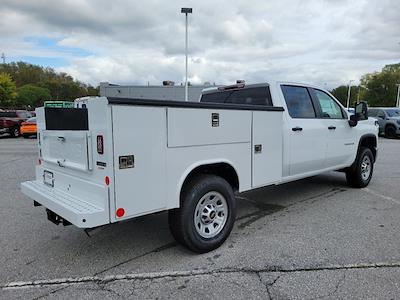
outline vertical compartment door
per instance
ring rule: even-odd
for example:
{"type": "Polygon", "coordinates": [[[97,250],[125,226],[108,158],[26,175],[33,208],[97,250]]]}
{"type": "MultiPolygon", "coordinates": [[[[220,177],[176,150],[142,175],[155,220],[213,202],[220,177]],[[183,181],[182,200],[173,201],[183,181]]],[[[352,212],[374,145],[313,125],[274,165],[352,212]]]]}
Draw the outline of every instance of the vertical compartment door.
{"type": "Polygon", "coordinates": [[[166,149],[167,145],[166,120],[166,108],[145,107],[125,105],[116,105],[112,107],[114,148],[115,188],[115,199],[116,209],[123,208],[125,213],[123,218],[118,218],[118,220],[141,215],[165,209],[166,205],[166,149]]]}
{"type": "Polygon", "coordinates": [[[253,188],[275,183],[281,180],[282,174],[282,124],[282,112],[260,111],[253,111],[252,134],[252,186],[253,188]]]}

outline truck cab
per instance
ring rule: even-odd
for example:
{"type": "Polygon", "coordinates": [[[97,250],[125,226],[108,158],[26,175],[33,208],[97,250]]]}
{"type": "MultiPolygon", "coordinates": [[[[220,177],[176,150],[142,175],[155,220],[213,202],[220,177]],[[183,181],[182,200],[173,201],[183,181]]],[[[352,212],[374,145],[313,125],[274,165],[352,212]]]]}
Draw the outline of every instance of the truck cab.
{"type": "Polygon", "coordinates": [[[231,103],[258,105],[272,105],[284,107],[282,124],[283,130],[283,146],[282,181],[289,181],[314,175],[325,171],[342,169],[349,166],[355,160],[360,143],[369,143],[375,160],[377,152],[377,130],[374,120],[367,118],[355,126],[349,125],[350,115],[337,99],[327,91],[316,86],[298,83],[282,82],[255,84],[246,85],[241,81],[236,84],[225,87],[214,87],[203,90],[200,102],[231,103]]]}

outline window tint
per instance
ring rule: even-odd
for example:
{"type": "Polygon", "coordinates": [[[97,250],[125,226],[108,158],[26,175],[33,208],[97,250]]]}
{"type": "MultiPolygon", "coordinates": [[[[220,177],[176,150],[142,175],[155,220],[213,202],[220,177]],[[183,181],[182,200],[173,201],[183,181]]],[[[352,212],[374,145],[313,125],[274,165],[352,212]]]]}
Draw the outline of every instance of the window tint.
{"type": "Polygon", "coordinates": [[[399,117],[400,115],[400,109],[389,109],[385,110],[389,117],[399,117]]]}
{"type": "Polygon", "coordinates": [[[289,114],[293,118],[315,118],[315,112],[310,95],[309,94],[307,88],[303,87],[293,86],[282,86],[282,91],[285,99],[289,114]]]}
{"type": "Polygon", "coordinates": [[[368,109],[368,115],[372,117],[376,117],[377,115],[377,110],[375,109],[368,109]]]}
{"type": "Polygon", "coordinates": [[[253,105],[257,105],[272,106],[272,102],[269,87],[265,86],[264,87],[250,88],[246,88],[234,90],[224,91],[219,91],[208,93],[202,95],[201,102],[226,103],[242,104],[253,105]]]}
{"type": "Polygon", "coordinates": [[[321,108],[322,113],[322,117],[325,118],[339,119],[343,118],[342,110],[341,109],[334,99],[324,92],[319,90],[314,90],[315,92],[321,108]]]}
{"type": "Polygon", "coordinates": [[[0,112],[0,117],[3,117],[16,118],[17,116],[16,112],[0,112]]]}
{"type": "Polygon", "coordinates": [[[384,119],[386,118],[386,116],[383,110],[379,110],[377,114],[377,117],[384,119]]]}

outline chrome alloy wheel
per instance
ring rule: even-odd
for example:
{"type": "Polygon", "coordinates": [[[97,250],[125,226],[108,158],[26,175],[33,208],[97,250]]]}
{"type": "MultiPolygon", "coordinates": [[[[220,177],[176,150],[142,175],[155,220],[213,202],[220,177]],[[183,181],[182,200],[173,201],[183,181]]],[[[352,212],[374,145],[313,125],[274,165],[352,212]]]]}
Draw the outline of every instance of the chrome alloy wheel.
{"type": "Polygon", "coordinates": [[[228,206],[225,197],[221,194],[215,191],[211,191],[204,195],[199,201],[196,207],[194,215],[194,223],[196,230],[201,237],[209,239],[214,237],[218,235],[224,227],[226,223],[228,216],[228,206]]]}
{"type": "Polygon", "coordinates": [[[371,173],[371,167],[372,165],[370,157],[366,155],[362,160],[361,167],[361,176],[363,180],[368,180],[369,177],[371,173]]]}

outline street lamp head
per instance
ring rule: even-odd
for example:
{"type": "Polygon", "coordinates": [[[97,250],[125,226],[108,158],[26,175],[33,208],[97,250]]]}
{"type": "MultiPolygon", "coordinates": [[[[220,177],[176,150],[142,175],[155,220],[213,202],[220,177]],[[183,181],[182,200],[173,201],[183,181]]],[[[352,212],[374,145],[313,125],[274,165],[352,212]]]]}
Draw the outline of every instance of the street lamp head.
{"type": "Polygon", "coordinates": [[[181,13],[186,13],[184,14],[192,13],[192,8],[181,8],[181,13]]]}

